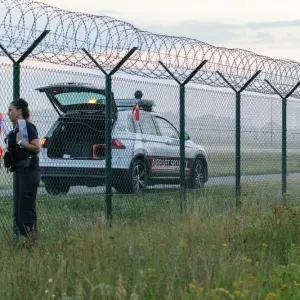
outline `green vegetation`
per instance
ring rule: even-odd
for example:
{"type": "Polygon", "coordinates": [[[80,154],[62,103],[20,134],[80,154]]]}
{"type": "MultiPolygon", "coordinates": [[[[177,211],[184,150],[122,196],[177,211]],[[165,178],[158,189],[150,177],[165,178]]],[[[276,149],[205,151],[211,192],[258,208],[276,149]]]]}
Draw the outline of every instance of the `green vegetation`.
{"type": "MultiPolygon", "coordinates": [[[[280,174],[282,171],[282,160],[281,151],[265,151],[262,149],[257,149],[257,151],[252,150],[248,151],[242,150],[241,155],[241,171],[243,175],[264,174],[280,174]]],[[[209,164],[209,176],[234,176],[235,172],[235,156],[234,151],[228,152],[220,153],[220,151],[212,151],[208,152],[209,164]]],[[[296,151],[289,151],[287,157],[287,171],[291,173],[295,173],[300,172],[300,152],[296,151]]]]}
{"type": "Polygon", "coordinates": [[[299,202],[300,188],[299,181],[288,181],[287,206],[283,206],[280,194],[281,184],[277,182],[243,185],[242,207],[235,211],[234,187],[217,187],[189,193],[185,213],[180,215],[179,204],[179,191],[174,191],[163,194],[151,193],[141,197],[113,196],[113,220],[112,227],[107,227],[104,216],[104,195],[90,196],[40,197],[38,205],[40,231],[39,244],[32,250],[22,250],[13,248],[10,241],[10,202],[1,202],[0,213],[2,231],[0,237],[1,246],[0,299],[204,299],[300,299],[300,215],[299,202]]]}

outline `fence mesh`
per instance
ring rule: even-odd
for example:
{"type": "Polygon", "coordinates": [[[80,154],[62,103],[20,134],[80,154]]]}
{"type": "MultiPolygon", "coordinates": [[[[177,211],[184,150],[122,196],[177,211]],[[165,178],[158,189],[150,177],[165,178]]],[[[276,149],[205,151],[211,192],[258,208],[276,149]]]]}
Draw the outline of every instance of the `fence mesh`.
{"type": "MultiPolygon", "coordinates": [[[[88,227],[98,222],[105,222],[105,116],[104,112],[105,94],[105,77],[96,72],[81,72],[26,66],[21,67],[21,96],[29,102],[32,121],[37,127],[42,147],[40,158],[42,180],[38,195],[38,211],[39,225],[43,236],[55,235],[56,230],[66,233],[75,226],[88,227]],[[61,84],[78,87],[77,89],[60,96],[61,84]],[[90,85],[103,89],[103,95],[85,89],[90,85]],[[84,114],[85,106],[75,108],[69,105],[89,105],[89,112],[84,114]],[[43,92],[37,89],[48,87],[43,92]]],[[[115,104],[112,108],[112,158],[113,190],[112,203],[113,219],[130,221],[154,216],[171,217],[180,216],[179,167],[180,163],[179,112],[179,86],[174,83],[160,83],[116,76],[112,80],[112,90],[115,104]],[[136,91],[142,91],[142,101],[138,114],[133,110],[136,91]],[[150,110],[150,106],[152,100],[154,105],[150,110]]],[[[235,112],[235,95],[231,90],[192,86],[186,88],[185,111],[185,130],[188,135],[185,152],[187,161],[187,204],[192,208],[194,203],[202,200],[214,205],[214,210],[223,207],[234,207],[236,117],[235,112]],[[202,181],[205,176],[203,172],[208,171],[208,178],[204,189],[194,187],[189,178],[195,177],[198,169],[202,181]],[[200,168],[194,168],[195,148],[200,156],[200,168]],[[207,170],[205,168],[203,153],[207,154],[207,170]]],[[[241,179],[243,196],[256,193],[259,185],[260,192],[257,199],[265,192],[272,203],[280,200],[282,163],[282,100],[277,97],[243,93],[241,99],[241,179]]],[[[297,184],[300,171],[299,149],[300,103],[291,97],[288,101],[287,120],[287,146],[288,188],[297,194],[297,184]]],[[[11,237],[12,175],[1,164],[0,191],[1,236],[5,239],[11,237]]],[[[13,94],[12,65],[3,63],[0,65],[1,111],[5,115],[13,94]]],[[[4,137],[12,125],[2,120],[2,127],[0,144],[4,147],[4,137]]]]}

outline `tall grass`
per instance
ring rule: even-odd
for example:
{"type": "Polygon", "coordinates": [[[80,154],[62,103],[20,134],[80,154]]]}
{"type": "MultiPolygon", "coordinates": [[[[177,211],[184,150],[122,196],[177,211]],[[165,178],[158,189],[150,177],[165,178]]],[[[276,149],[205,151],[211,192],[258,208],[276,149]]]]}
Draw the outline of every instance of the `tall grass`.
{"type": "MultiPolygon", "coordinates": [[[[40,221],[40,239],[37,246],[30,250],[21,250],[10,247],[9,238],[2,238],[0,261],[0,299],[204,299],[300,299],[300,210],[298,206],[299,182],[289,182],[288,206],[281,206],[280,184],[250,185],[243,189],[242,206],[237,212],[235,208],[232,187],[208,189],[203,192],[189,193],[185,213],[179,214],[179,192],[163,195],[151,194],[141,198],[120,197],[114,201],[113,227],[108,227],[104,219],[104,202],[94,197],[63,199],[59,197],[51,201],[44,199],[39,203],[40,221]]],[[[2,216],[9,212],[9,206],[2,210],[2,216]]]]}

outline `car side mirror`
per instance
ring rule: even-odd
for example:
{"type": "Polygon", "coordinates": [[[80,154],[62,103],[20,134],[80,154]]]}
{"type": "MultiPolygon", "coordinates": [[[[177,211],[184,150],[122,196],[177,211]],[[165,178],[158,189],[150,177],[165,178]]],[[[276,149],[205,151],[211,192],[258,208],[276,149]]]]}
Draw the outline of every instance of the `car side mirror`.
{"type": "Polygon", "coordinates": [[[190,140],[190,138],[189,134],[185,133],[185,140],[190,140]]]}

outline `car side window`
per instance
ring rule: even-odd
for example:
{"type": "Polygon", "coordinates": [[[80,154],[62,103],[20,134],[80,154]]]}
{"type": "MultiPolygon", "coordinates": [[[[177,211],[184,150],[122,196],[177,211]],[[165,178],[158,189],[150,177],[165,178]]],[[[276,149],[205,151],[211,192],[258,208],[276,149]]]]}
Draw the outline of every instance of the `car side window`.
{"type": "Polygon", "coordinates": [[[142,133],[145,134],[153,135],[157,135],[157,133],[156,129],[155,124],[151,116],[147,113],[141,113],[141,115],[139,123],[141,130],[142,133]]]}
{"type": "Polygon", "coordinates": [[[133,133],[136,133],[136,130],[133,118],[131,115],[128,117],[128,130],[133,133]]]}
{"type": "Polygon", "coordinates": [[[179,134],[178,132],[172,124],[166,120],[160,117],[155,117],[156,122],[159,130],[162,136],[171,137],[169,138],[179,139],[179,134]]]}

